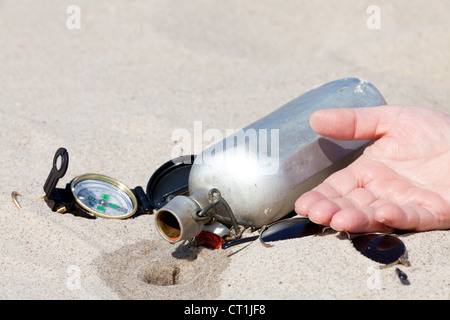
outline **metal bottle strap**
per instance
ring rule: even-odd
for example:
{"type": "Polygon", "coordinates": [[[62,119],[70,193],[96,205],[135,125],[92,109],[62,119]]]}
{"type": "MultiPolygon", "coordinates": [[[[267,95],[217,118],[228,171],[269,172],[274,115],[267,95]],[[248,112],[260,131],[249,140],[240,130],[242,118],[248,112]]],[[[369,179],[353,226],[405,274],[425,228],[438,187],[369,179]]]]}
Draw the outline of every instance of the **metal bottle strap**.
{"type": "Polygon", "coordinates": [[[211,188],[208,193],[208,200],[210,203],[202,209],[196,212],[193,212],[193,218],[197,221],[203,221],[212,218],[222,223],[228,224],[232,225],[235,231],[235,235],[228,240],[240,239],[244,230],[240,230],[239,225],[246,227],[254,228],[254,224],[251,222],[236,219],[231,208],[224,198],[221,195],[220,191],[215,188],[211,188]],[[222,203],[229,217],[220,216],[222,215],[217,214],[217,209],[216,207],[218,203],[222,203]],[[213,207],[215,212],[212,212],[213,207]]]}

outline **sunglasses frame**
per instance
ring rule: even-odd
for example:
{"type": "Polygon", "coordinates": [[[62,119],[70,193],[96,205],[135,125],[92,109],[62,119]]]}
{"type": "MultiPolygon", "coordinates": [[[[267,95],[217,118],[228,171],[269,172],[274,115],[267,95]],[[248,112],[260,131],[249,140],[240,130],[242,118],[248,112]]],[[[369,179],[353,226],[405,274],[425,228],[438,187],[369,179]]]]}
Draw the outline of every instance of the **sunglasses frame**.
{"type": "MultiPolygon", "coordinates": [[[[293,219],[303,220],[307,223],[311,223],[314,224],[312,221],[305,217],[292,217],[294,218],[290,218],[279,220],[268,225],[263,226],[259,231],[259,235],[258,239],[259,239],[261,244],[262,244],[266,247],[273,247],[274,245],[268,243],[263,241],[262,237],[264,232],[268,230],[269,228],[279,224],[285,222],[289,221],[293,219]]],[[[317,225],[318,231],[315,235],[319,235],[323,228],[324,227],[316,224],[314,225],[317,225]]],[[[307,235],[305,236],[309,236],[311,235],[307,235]]]]}

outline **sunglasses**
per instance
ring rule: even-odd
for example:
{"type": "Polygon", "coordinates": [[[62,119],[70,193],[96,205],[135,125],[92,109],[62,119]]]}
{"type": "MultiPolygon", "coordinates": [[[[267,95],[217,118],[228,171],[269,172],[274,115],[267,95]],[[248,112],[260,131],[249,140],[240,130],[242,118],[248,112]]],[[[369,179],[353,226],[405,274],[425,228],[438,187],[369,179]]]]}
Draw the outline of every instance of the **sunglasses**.
{"type": "Polygon", "coordinates": [[[300,238],[313,235],[318,235],[324,227],[311,222],[308,218],[296,217],[292,218],[281,220],[267,226],[262,227],[259,238],[262,244],[267,247],[272,247],[271,241],[272,242],[291,239],[296,238],[300,238]]]}
{"type": "MultiPolygon", "coordinates": [[[[369,234],[347,234],[356,250],[368,258],[380,264],[379,268],[387,268],[400,263],[408,267],[411,265],[408,259],[406,247],[402,241],[396,235],[380,233],[371,233],[369,234]]],[[[316,235],[322,233],[329,228],[311,222],[308,218],[300,217],[295,217],[282,220],[261,228],[259,236],[253,236],[239,239],[227,242],[223,242],[215,247],[225,249],[235,245],[259,239],[262,244],[267,247],[271,247],[273,242],[278,241],[316,235]]]]}
{"type": "Polygon", "coordinates": [[[244,243],[253,241],[259,239],[262,244],[267,247],[271,247],[270,242],[299,238],[319,234],[323,227],[312,222],[307,218],[297,217],[281,220],[261,228],[258,236],[252,236],[225,242],[221,245],[222,250],[233,246],[244,243]]]}
{"type": "Polygon", "coordinates": [[[408,256],[405,244],[397,237],[391,234],[373,233],[374,234],[352,235],[351,234],[350,239],[356,249],[362,254],[370,259],[379,263],[381,269],[390,267],[399,264],[401,264],[407,267],[412,266],[408,260],[408,256]]]}
{"type": "Polygon", "coordinates": [[[295,218],[284,219],[263,227],[260,230],[260,235],[241,238],[226,242],[224,239],[210,232],[201,232],[195,239],[196,246],[200,246],[212,249],[216,249],[220,248],[225,249],[240,244],[253,241],[259,239],[262,244],[267,247],[271,247],[272,246],[271,242],[303,237],[320,234],[321,231],[324,227],[311,222],[308,218],[298,217],[293,217],[295,218]]]}

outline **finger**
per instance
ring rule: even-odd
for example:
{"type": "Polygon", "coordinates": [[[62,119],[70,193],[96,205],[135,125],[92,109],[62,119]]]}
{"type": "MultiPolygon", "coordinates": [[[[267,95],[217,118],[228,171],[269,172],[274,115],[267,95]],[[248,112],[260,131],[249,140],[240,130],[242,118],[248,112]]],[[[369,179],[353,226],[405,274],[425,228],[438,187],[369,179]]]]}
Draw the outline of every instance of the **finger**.
{"type": "Polygon", "coordinates": [[[339,211],[335,213],[330,222],[330,226],[335,230],[340,231],[345,231],[353,233],[380,232],[391,232],[392,228],[391,227],[379,222],[374,219],[375,213],[375,208],[371,207],[361,207],[359,208],[346,208],[339,211]]]}
{"type": "Polygon", "coordinates": [[[327,197],[321,193],[316,191],[309,191],[300,196],[295,203],[295,210],[297,214],[307,217],[309,214],[311,206],[320,201],[323,200],[327,199],[327,197]]]}
{"type": "Polygon", "coordinates": [[[317,224],[328,225],[337,231],[360,232],[384,231],[391,228],[375,220],[375,208],[368,205],[379,202],[368,190],[360,189],[355,189],[348,196],[331,200],[321,200],[311,206],[309,213],[309,219],[317,224]]]}
{"type": "Polygon", "coordinates": [[[366,140],[377,139],[386,134],[397,116],[401,112],[401,107],[389,106],[378,106],[380,107],[358,108],[326,109],[315,111],[310,118],[310,124],[313,130],[321,135],[335,139],[342,140],[366,140]]]}
{"type": "MultiPolygon", "coordinates": [[[[325,181],[317,186],[312,190],[303,194],[303,195],[298,198],[295,204],[295,210],[299,215],[311,217],[310,216],[312,206],[323,200],[330,200],[343,198],[343,195],[348,193],[357,188],[358,184],[357,180],[350,169],[348,168],[336,172],[325,180],[325,181]]],[[[315,208],[312,219],[316,219],[317,224],[320,222],[328,224],[331,217],[329,217],[330,213],[328,209],[321,215],[322,209],[315,208]]],[[[349,198],[352,201],[356,201],[359,195],[355,194],[349,198]]],[[[358,203],[364,203],[365,201],[359,199],[358,203]]],[[[363,193],[360,190],[359,193],[363,193]]],[[[347,199],[341,201],[347,201],[347,199]]],[[[337,204],[341,206],[341,203],[337,204]]]]}
{"type": "Polygon", "coordinates": [[[322,200],[318,202],[311,206],[308,216],[311,221],[317,224],[329,226],[331,220],[335,214],[341,210],[341,208],[339,204],[332,200],[326,200],[322,200]]]}
{"type": "Polygon", "coordinates": [[[354,170],[352,165],[348,166],[348,167],[333,173],[320,184],[313,189],[312,190],[320,193],[329,199],[339,198],[344,196],[356,189],[360,187],[361,182],[361,178],[356,170],[354,170]]]}
{"type": "Polygon", "coordinates": [[[333,217],[336,213],[345,209],[356,208],[357,206],[356,202],[349,198],[345,197],[341,198],[337,198],[332,200],[324,199],[326,200],[321,200],[312,205],[309,211],[308,217],[312,221],[318,224],[325,225],[329,225],[333,217]]]}
{"type": "Polygon", "coordinates": [[[370,205],[375,201],[377,200],[376,196],[369,190],[365,188],[356,188],[348,193],[345,197],[351,200],[352,200],[355,205],[355,207],[366,207],[370,205]]]}
{"type": "Polygon", "coordinates": [[[375,218],[378,222],[385,224],[398,229],[416,231],[424,231],[437,228],[437,222],[433,214],[429,210],[422,206],[414,204],[399,205],[392,203],[379,206],[376,211],[375,218]]]}
{"type": "Polygon", "coordinates": [[[322,200],[328,199],[332,199],[336,198],[341,197],[340,193],[330,185],[326,183],[322,183],[316,187],[312,190],[305,193],[296,200],[295,207],[295,211],[300,215],[305,216],[309,216],[310,208],[316,203],[322,200]]]}

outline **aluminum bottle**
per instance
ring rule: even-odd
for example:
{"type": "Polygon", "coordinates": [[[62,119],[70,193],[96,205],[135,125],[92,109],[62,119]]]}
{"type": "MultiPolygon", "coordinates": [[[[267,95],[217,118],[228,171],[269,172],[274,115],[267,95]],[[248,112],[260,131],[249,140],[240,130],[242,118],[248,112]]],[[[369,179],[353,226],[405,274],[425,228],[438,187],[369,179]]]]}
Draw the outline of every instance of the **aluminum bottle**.
{"type": "Polygon", "coordinates": [[[354,78],[347,78],[328,83],[315,88],[300,96],[259,120],[242,129],[220,142],[205,149],[196,159],[192,167],[189,178],[189,196],[176,196],[155,214],[157,230],[164,239],[173,243],[194,237],[201,232],[204,224],[216,220],[237,228],[236,224],[258,228],[282,218],[293,210],[296,199],[304,193],[317,185],[334,172],[343,168],[357,158],[371,141],[339,141],[323,137],[314,132],[308,123],[311,113],[319,109],[336,108],[370,107],[387,104],[385,100],[375,87],[367,81],[354,78]]]}

